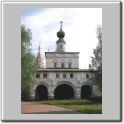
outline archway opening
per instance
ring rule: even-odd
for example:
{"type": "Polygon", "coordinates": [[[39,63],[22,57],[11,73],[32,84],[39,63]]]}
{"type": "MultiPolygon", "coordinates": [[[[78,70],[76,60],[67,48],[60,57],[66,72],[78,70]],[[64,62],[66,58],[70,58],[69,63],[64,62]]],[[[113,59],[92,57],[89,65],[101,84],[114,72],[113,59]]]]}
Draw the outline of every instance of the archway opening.
{"type": "Polygon", "coordinates": [[[91,86],[87,85],[85,85],[81,87],[81,98],[87,98],[85,99],[91,98],[91,86]]]}
{"type": "Polygon", "coordinates": [[[72,87],[66,84],[62,84],[58,86],[57,86],[54,92],[54,99],[69,99],[74,98],[74,91],[72,87]]]}
{"type": "Polygon", "coordinates": [[[39,85],[36,89],[35,95],[35,99],[38,100],[44,100],[48,99],[48,92],[47,87],[43,85],[39,85]]]}

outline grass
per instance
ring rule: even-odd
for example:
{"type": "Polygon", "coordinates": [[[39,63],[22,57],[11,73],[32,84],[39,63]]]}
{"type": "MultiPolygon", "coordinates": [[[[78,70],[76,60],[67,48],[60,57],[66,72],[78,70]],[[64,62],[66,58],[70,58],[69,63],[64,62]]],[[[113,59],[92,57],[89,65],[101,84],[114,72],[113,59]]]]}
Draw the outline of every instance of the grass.
{"type": "Polygon", "coordinates": [[[52,100],[38,101],[34,101],[40,104],[44,104],[55,105],[60,106],[71,109],[78,111],[82,113],[89,114],[101,114],[102,112],[102,103],[100,102],[95,101],[91,99],[92,100],[80,99],[71,99],[67,100],[52,100]]]}

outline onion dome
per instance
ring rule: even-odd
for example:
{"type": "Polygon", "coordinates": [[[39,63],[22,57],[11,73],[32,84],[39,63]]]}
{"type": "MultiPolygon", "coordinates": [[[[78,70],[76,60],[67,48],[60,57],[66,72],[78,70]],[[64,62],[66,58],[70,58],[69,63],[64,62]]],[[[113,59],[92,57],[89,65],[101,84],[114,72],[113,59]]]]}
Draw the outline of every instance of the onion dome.
{"type": "Polygon", "coordinates": [[[62,29],[62,28],[59,29],[61,30],[57,32],[57,37],[60,38],[64,38],[65,34],[65,33],[62,29]]]}
{"type": "Polygon", "coordinates": [[[57,36],[59,39],[58,38],[57,43],[60,42],[64,42],[65,44],[65,40],[63,38],[65,37],[65,33],[62,29],[62,24],[63,22],[61,20],[60,25],[60,31],[57,32],[57,36]]]}
{"type": "Polygon", "coordinates": [[[61,38],[56,41],[58,42],[64,42],[65,44],[65,40],[62,38],[61,38]]]}

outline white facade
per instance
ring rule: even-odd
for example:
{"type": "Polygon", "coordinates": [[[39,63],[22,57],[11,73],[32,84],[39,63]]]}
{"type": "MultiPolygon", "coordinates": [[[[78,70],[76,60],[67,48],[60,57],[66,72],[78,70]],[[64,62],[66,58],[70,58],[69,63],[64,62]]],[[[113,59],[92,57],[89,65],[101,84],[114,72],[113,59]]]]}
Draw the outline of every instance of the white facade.
{"type": "MultiPolygon", "coordinates": [[[[89,79],[93,76],[93,71],[80,69],[58,69],[60,70],[56,69],[41,69],[43,70],[38,70],[38,72],[37,74],[41,75],[38,77],[40,78],[35,79],[38,81],[35,84],[34,88],[33,89],[34,93],[36,92],[36,88],[40,85],[43,85],[47,87],[48,93],[48,98],[53,99],[54,99],[54,94],[55,90],[57,87],[58,86],[62,84],[66,84],[72,87],[74,91],[74,98],[81,98],[81,89],[82,87],[87,85],[91,87],[91,97],[95,96],[100,95],[98,90],[97,89],[92,83],[89,79]],[[48,76],[46,77],[42,76],[45,74],[48,76]],[[66,77],[63,77],[64,74],[66,74],[66,77]],[[71,74],[73,74],[73,77],[70,77],[71,74]],[[55,77],[57,76],[58,73],[59,75],[59,77],[55,77]],[[86,76],[89,75],[89,77],[86,76]]],[[[35,97],[35,94],[33,94],[33,97],[35,97]]]]}
{"type": "Polygon", "coordinates": [[[72,68],[79,69],[79,55],[78,57],[79,52],[61,52],[63,53],[55,52],[47,52],[45,53],[46,57],[46,68],[72,68]],[[64,67],[63,65],[64,63],[64,67]]]}
{"type": "Polygon", "coordinates": [[[45,69],[41,68],[38,69],[36,77],[36,82],[34,85],[34,87],[32,93],[32,97],[34,97],[37,99],[51,99],[58,98],[56,99],[63,98],[86,98],[98,95],[100,95],[100,94],[97,87],[93,85],[93,84],[90,80],[91,77],[93,76],[94,70],[84,69],[79,69],[79,52],[65,52],[65,42],[63,38],[64,38],[65,34],[62,30],[62,27],[61,27],[59,32],[57,32],[57,37],[58,35],[59,40],[57,40],[57,47],[55,52],[45,52],[46,62],[46,67],[45,69]]]}

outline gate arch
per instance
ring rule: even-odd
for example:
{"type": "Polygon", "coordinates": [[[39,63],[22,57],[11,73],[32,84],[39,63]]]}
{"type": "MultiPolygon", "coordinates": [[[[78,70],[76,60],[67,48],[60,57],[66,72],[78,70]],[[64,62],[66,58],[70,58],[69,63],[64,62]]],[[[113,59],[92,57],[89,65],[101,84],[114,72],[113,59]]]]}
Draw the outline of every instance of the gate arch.
{"type": "Polygon", "coordinates": [[[74,89],[75,91],[73,84],[69,82],[59,82],[56,86],[56,88],[54,90],[54,99],[69,99],[74,98],[74,89]]]}
{"type": "Polygon", "coordinates": [[[92,92],[92,87],[89,85],[83,85],[81,88],[81,98],[87,98],[85,99],[91,98],[92,92]]]}
{"type": "Polygon", "coordinates": [[[35,99],[38,100],[44,100],[48,99],[48,90],[46,86],[44,85],[39,85],[36,87],[35,94],[35,99]]]}

